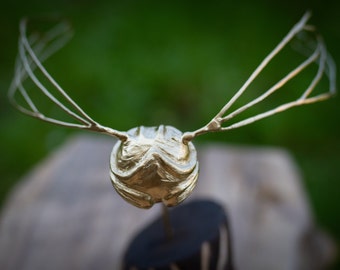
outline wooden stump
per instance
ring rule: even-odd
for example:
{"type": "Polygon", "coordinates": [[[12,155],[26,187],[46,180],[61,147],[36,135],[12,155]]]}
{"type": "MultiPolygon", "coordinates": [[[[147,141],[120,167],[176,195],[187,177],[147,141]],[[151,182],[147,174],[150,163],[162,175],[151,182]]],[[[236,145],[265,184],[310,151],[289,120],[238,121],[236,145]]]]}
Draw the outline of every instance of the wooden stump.
{"type": "MultiPolygon", "coordinates": [[[[137,209],[122,200],[112,187],[109,178],[109,156],[115,140],[101,137],[83,135],[74,137],[29,173],[13,191],[4,208],[0,217],[0,269],[6,270],[101,269],[120,269],[122,257],[132,236],[162,211],[158,205],[148,210],[137,209]]],[[[226,208],[231,227],[235,268],[240,270],[273,269],[322,269],[334,254],[334,247],[331,240],[316,227],[296,168],[289,154],[284,150],[272,148],[258,148],[238,147],[212,144],[198,148],[200,164],[200,176],[198,184],[190,198],[207,198],[215,200],[226,208]]]]}

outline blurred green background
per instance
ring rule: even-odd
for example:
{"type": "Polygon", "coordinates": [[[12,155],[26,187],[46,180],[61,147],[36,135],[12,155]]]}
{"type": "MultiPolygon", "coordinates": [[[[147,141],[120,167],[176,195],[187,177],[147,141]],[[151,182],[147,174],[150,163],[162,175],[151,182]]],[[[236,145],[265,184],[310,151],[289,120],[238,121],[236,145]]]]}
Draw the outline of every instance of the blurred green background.
{"type": "MultiPolygon", "coordinates": [[[[307,9],[313,10],[312,23],[316,25],[322,34],[336,62],[340,65],[340,38],[339,1],[237,1],[105,1],[69,1],[15,0],[2,2],[0,13],[1,48],[0,53],[0,136],[1,156],[0,207],[4,203],[7,195],[21,177],[62,143],[74,130],[53,126],[19,114],[8,104],[6,95],[13,73],[14,60],[17,52],[18,22],[22,16],[61,15],[67,17],[72,22],[75,34],[70,43],[46,63],[49,71],[69,94],[97,121],[120,130],[125,130],[140,125],[170,124],[184,131],[196,129],[210,120],[247,78],[269,51],[275,46],[307,9]]],[[[230,144],[276,146],[288,149],[294,157],[301,172],[316,219],[339,243],[340,238],[339,213],[340,198],[339,194],[340,182],[340,104],[338,95],[333,100],[294,109],[243,128],[226,133],[205,135],[195,141],[200,144],[216,141],[230,144]]],[[[269,87],[288,71],[288,66],[296,60],[286,57],[258,80],[245,96],[254,97],[254,93],[269,87]]],[[[311,76],[302,76],[301,80],[287,88],[284,95],[293,98],[311,76]]],[[[260,106],[251,113],[260,112],[266,108],[260,106]]],[[[278,96],[270,102],[281,102],[278,96]]]]}

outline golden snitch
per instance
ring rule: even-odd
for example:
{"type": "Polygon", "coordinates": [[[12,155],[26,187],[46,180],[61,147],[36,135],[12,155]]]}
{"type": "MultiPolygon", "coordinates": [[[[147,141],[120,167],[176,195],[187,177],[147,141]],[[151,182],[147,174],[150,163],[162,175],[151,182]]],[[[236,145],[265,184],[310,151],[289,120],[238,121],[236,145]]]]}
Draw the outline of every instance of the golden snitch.
{"type": "Polygon", "coordinates": [[[327,99],[335,93],[335,66],[320,35],[315,32],[315,28],[307,23],[311,13],[307,12],[274,49],[268,54],[243,85],[223,108],[204,126],[192,132],[183,133],[174,127],[161,125],[157,127],[137,127],[125,132],[118,131],[101,125],[88,116],[68,95],[46,70],[42,63],[51,55],[68,41],[71,36],[69,25],[62,21],[43,35],[32,34],[27,36],[27,25],[30,20],[24,19],[20,25],[19,52],[15,67],[15,75],[9,91],[9,98],[12,104],[21,112],[44,121],[63,126],[98,132],[118,138],[111,155],[110,166],[112,184],[119,194],[128,202],[138,207],[145,208],[151,207],[154,203],[161,202],[168,206],[175,206],[187,198],[194,188],[198,178],[199,167],[196,151],[192,141],[196,136],[210,132],[224,131],[244,126],[292,107],[311,103],[327,99]],[[294,39],[298,48],[306,57],[303,61],[280,80],[258,97],[228,114],[226,113],[234,103],[275,56],[294,39]],[[222,125],[237,115],[265,99],[313,64],[317,64],[317,69],[309,84],[298,99],[285,103],[270,110],[245,119],[228,126],[222,125]],[[27,81],[57,106],[77,122],[67,122],[49,117],[39,111],[38,107],[33,101],[26,87],[27,81]],[[311,97],[312,92],[319,83],[324,74],[329,78],[329,91],[311,97]],[[58,93],[59,98],[47,89],[46,83],[58,93]],[[22,106],[17,100],[17,95],[21,95],[21,100],[27,104],[22,106]],[[38,79],[44,76],[44,80],[38,79]]]}

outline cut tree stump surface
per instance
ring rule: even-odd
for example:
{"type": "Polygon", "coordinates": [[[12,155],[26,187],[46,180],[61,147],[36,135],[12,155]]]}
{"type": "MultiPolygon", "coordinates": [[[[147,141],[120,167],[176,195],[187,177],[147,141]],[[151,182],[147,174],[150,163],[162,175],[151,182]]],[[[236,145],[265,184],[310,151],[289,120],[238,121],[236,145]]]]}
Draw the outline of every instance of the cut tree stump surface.
{"type": "MultiPolygon", "coordinates": [[[[77,135],[69,140],[59,149],[30,172],[13,191],[2,211],[0,218],[0,270],[54,270],[120,269],[121,259],[130,240],[141,228],[152,221],[162,211],[159,204],[148,210],[138,209],[124,201],[114,190],[109,179],[109,156],[116,140],[102,137],[77,135]]],[[[298,171],[289,154],[285,150],[274,148],[239,147],[220,144],[209,144],[198,148],[200,167],[200,175],[197,186],[188,200],[195,198],[207,198],[215,200],[225,207],[230,221],[235,265],[237,270],[321,269],[334,255],[334,247],[331,240],[315,226],[298,171]]]]}

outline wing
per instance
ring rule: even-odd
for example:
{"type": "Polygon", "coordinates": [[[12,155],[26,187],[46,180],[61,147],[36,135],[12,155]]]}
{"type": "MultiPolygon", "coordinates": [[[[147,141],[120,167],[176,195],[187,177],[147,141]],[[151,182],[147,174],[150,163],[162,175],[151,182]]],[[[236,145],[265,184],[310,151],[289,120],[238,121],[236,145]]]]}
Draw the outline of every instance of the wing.
{"type": "Polygon", "coordinates": [[[225,131],[241,127],[296,106],[313,103],[327,99],[334,95],[336,91],[336,67],[331,57],[328,53],[322,37],[315,32],[315,27],[306,24],[312,14],[308,11],[274,49],[260,64],[255,70],[244,84],[229,101],[208,124],[192,132],[185,132],[182,138],[182,142],[187,142],[199,135],[211,132],[225,131]],[[235,102],[245,91],[254,80],[263,70],[275,56],[295,38],[299,38],[298,35],[305,32],[312,34],[313,40],[305,40],[303,37],[299,44],[302,52],[305,55],[307,51],[311,51],[303,62],[290,72],[284,77],[261,95],[243,106],[228,114],[225,114],[235,102]],[[299,74],[315,62],[318,66],[316,74],[311,80],[309,85],[298,99],[281,105],[270,110],[226,126],[221,125],[256,104],[262,101],[281,88],[288,82],[299,74]],[[324,74],[329,78],[329,88],[328,92],[312,96],[311,93],[319,83],[324,74]]]}
{"type": "Polygon", "coordinates": [[[18,48],[19,52],[17,58],[15,66],[15,74],[8,94],[9,99],[13,106],[23,113],[38,119],[61,126],[82,129],[102,133],[116,137],[123,141],[127,139],[127,134],[101,125],[95,121],[77,105],[77,104],[61,87],[46,70],[42,63],[44,61],[65,44],[72,37],[72,32],[70,26],[66,21],[62,21],[44,33],[43,35],[34,33],[27,37],[27,31],[28,19],[23,19],[20,24],[20,34],[18,44],[18,48]],[[75,122],[69,122],[52,118],[47,116],[39,110],[38,106],[34,102],[30,94],[30,89],[25,86],[29,83],[48,99],[69,116],[75,120],[75,122]],[[20,94],[24,104],[20,104],[17,99],[20,94]],[[54,92],[48,90],[47,84],[54,92]]]}

